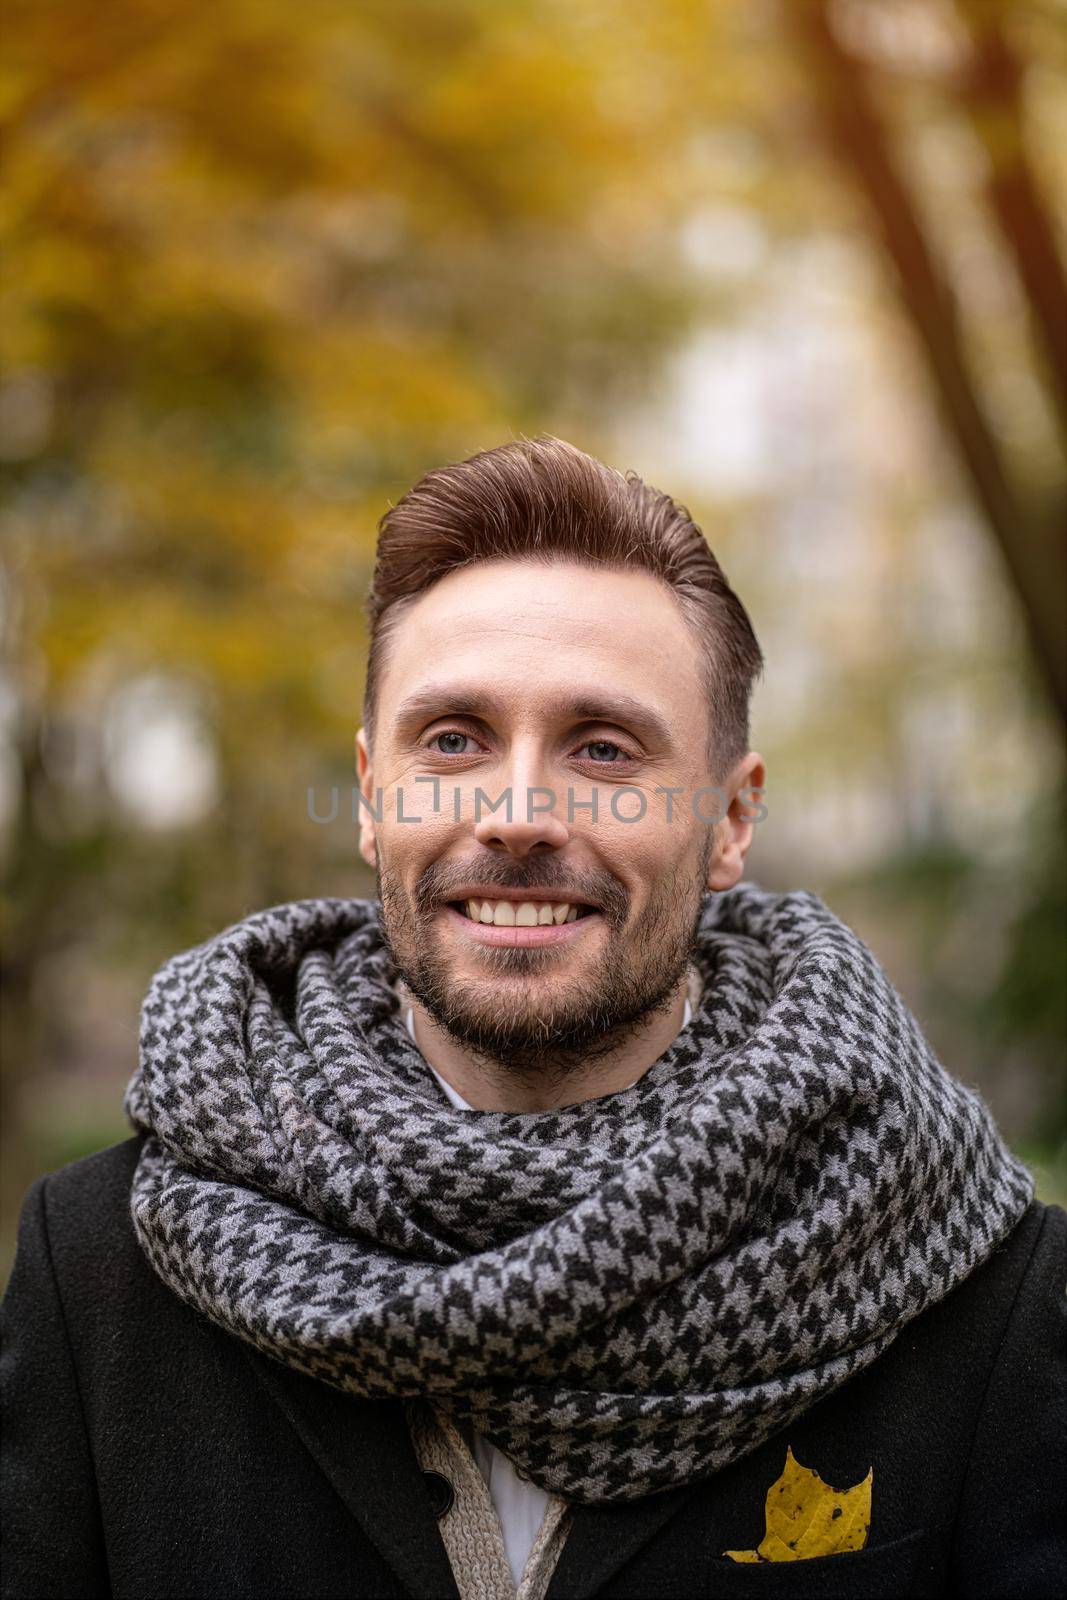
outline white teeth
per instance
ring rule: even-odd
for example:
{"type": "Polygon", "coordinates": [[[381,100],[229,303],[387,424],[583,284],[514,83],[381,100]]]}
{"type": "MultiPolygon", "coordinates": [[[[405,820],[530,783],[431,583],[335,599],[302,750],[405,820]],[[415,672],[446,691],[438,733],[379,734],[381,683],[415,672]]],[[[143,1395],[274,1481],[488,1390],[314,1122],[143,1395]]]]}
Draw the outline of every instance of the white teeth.
{"type": "Polygon", "coordinates": [[[568,902],[556,903],[548,901],[516,903],[504,900],[490,900],[468,899],[464,904],[469,920],[485,925],[530,927],[556,925],[577,920],[579,910],[568,902]]]}

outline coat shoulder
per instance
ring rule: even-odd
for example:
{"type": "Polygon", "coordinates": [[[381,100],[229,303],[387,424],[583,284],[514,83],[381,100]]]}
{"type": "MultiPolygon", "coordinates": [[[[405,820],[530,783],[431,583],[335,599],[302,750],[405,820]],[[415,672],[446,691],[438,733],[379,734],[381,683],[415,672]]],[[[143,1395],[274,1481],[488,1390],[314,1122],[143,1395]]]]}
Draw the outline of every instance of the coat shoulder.
{"type": "Polygon", "coordinates": [[[112,1238],[116,1230],[125,1232],[129,1226],[129,1209],[132,1180],[146,1136],[138,1134],[66,1165],[38,1179],[28,1192],[26,1204],[38,1196],[44,1209],[52,1242],[72,1242],[81,1237],[94,1244],[94,1253],[98,1252],[102,1234],[112,1238]]]}
{"type": "Polygon", "coordinates": [[[1033,1201],[1030,1211],[1034,1214],[1035,1236],[1027,1278],[1042,1282],[1050,1278],[1063,1290],[1067,1277],[1067,1210],[1057,1204],[1033,1201]]]}
{"type": "Polygon", "coordinates": [[[944,1297],[906,1326],[898,1342],[897,1361],[907,1362],[921,1350],[939,1352],[938,1369],[963,1366],[979,1390],[986,1381],[1009,1330],[1046,1316],[1049,1305],[1062,1298],[1067,1274],[1067,1210],[1034,1199],[1007,1235],[944,1297]]]}
{"type": "Polygon", "coordinates": [[[100,1308],[107,1300],[100,1293],[105,1287],[124,1296],[150,1287],[153,1276],[136,1237],[130,1207],[133,1175],[146,1137],[141,1133],[37,1178],[24,1197],[20,1220],[18,1251],[26,1257],[44,1261],[70,1303],[86,1302],[100,1308]]]}
{"type": "Polygon", "coordinates": [[[995,1594],[1008,1600],[1060,1596],[1067,1580],[1067,1458],[1061,1448],[1067,1425],[1067,1212],[1059,1205],[1034,1203],[993,1267],[1010,1272],[1009,1291],[1003,1294],[970,1448],[953,1541],[954,1592],[964,1597],[995,1594]]]}
{"type": "Polygon", "coordinates": [[[987,1295],[990,1288],[1007,1298],[1009,1305],[1032,1298],[1044,1299],[1050,1288],[1057,1288],[1062,1293],[1067,1275],[1067,1211],[1057,1204],[1045,1203],[1034,1199],[1011,1232],[972,1275],[987,1295]]]}

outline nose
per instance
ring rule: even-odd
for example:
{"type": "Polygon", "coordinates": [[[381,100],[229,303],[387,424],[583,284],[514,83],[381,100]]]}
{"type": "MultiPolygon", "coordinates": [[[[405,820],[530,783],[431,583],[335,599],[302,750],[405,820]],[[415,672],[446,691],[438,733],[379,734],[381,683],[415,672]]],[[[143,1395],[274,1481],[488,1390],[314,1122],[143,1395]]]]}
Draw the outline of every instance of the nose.
{"type": "Polygon", "coordinates": [[[544,853],[561,849],[569,841],[571,830],[554,812],[556,804],[553,796],[551,809],[539,809],[548,806],[549,792],[541,790],[513,790],[510,814],[506,805],[482,815],[474,826],[474,835],[479,844],[498,851],[505,851],[518,860],[533,852],[544,853]]]}

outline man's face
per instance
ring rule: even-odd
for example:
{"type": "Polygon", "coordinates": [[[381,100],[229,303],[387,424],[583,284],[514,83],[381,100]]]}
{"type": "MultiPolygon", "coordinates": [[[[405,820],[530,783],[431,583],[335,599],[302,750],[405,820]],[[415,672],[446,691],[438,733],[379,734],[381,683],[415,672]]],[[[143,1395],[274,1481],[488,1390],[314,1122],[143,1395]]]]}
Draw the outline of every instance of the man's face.
{"type": "MultiPolygon", "coordinates": [[[[534,562],[492,562],[453,572],[419,597],[391,634],[379,687],[373,751],[358,739],[361,789],[373,804],[382,789],[382,820],[362,819],[361,851],[377,871],[384,932],[409,989],[458,1043],[517,1072],[558,1071],[608,1049],[624,1034],[672,1003],[685,970],[704,891],[736,881],[745,847],[721,854],[718,831],[694,814],[690,796],[713,781],[706,764],[709,714],[697,645],[670,591],[649,574],[534,562]]],[[[703,810],[715,816],[715,796],[705,796],[703,810]]]]}

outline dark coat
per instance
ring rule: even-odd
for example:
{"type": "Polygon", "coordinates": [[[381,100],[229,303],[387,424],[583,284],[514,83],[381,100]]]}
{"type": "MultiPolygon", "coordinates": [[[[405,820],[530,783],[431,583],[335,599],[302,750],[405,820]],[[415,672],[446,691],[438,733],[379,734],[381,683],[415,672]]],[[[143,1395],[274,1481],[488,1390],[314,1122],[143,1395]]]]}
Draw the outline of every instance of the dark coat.
{"type": "MultiPolygon", "coordinates": [[[[157,1278],[139,1249],[128,1214],[128,1194],[140,1141],[132,1139],[35,1182],[24,1203],[16,1265],[4,1304],[5,1597],[82,1596],[344,1600],[458,1595],[399,1402],[351,1398],[268,1360],[185,1305],[157,1278]]],[[[944,1300],[915,1319],[875,1363],[754,1452],[705,1481],[623,1505],[578,1509],[548,1592],[551,1600],[567,1597],[890,1597],[1062,1597],[1067,1589],[1065,1443],[1067,1435],[1067,1212],[1035,1202],[1003,1245],[944,1300]],[[837,1490],[857,1484],[873,1466],[872,1521],[863,1550],[785,1563],[743,1565],[724,1558],[726,1549],[754,1548],[763,1537],[765,1493],[784,1467],[786,1446],[837,1490]]]]}

